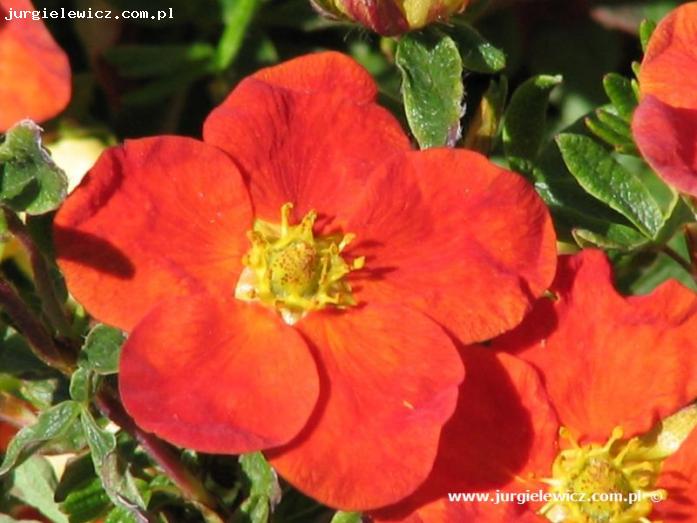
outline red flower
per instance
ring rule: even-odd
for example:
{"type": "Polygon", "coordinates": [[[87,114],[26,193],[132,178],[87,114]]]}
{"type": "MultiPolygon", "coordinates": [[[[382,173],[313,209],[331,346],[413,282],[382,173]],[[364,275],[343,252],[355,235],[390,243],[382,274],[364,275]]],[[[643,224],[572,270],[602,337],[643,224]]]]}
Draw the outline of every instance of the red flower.
{"type": "Polygon", "coordinates": [[[692,2],[676,8],[659,24],[651,38],[640,71],[640,86],[642,98],[633,118],[633,134],[641,153],[664,180],[684,192],[697,197],[697,2],[692,2]]]}
{"type": "Polygon", "coordinates": [[[279,472],[299,488],[327,504],[356,510],[390,504],[412,492],[431,470],[442,426],[454,410],[463,367],[448,333],[466,342],[489,338],[518,324],[534,299],[547,287],[556,264],[554,236],[548,213],[531,187],[520,177],[495,166],[473,152],[449,150],[413,151],[393,116],[375,104],[376,88],[370,76],[353,61],[334,52],[300,58],[262,71],[243,81],[205,123],[203,143],[189,138],[163,137],[137,140],[107,151],[58,213],[55,232],[59,262],[72,293],[98,319],[132,332],[121,358],[120,389],[127,409],[141,426],[178,445],[215,453],[239,453],[263,448],[279,472]]]}
{"type": "MultiPolygon", "coordinates": [[[[697,470],[697,431],[690,435],[677,452],[654,443],[649,430],[697,397],[697,295],[674,281],[666,283],[647,296],[622,297],[612,286],[609,263],[599,251],[588,251],[572,257],[562,257],[553,289],[556,299],[542,298],[519,327],[495,340],[486,358],[506,364],[509,382],[516,384],[519,396],[509,385],[509,399],[496,398],[493,382],[487,382],[490,391],[479,389],[482,406],[479,414],[461,406],[446,426],[432,475],[411,499],[376,514],[376,522],[442,523],[544,521],[630,523],[649,516],[666,521],[696,521],[697,497],[695,474],[697,470]],[[523,495],[541,490],[551,493],[641,493],[667,499],[653,505],[649,499],[619,506],[609,501],[592,503],[520,503],[516,500],[495,504],[496,490],[523,495]],[[448,493],[488,492],[490,502],[449,501],[448,493]],[[544,385],[543,391],[522,362],[508,353],[514,353],[537,369],[544,385]],[[557,437],[555,417],[546,401],[550,401],[566,437],[557,437]],[[536,515],[543,510],[547,517],[536,515]]],[[[693,408],[666,421],[661,445],[679,443],[697,423],[697,411],[693,408]]],[[[474,371],[466,358],[468,374],[461,389],[463,398],[477,390],[477,381],[468,384],[474,371]]]]}
{"type": "Polygon", "coordinates": [[[40,122],[55,116],[64,109],[70,99],[71,87],[71,76],[68,58],[58,46],[40,20],[33,20],[30,15],[26,18],[16,19],[17,13],[35,10],[30,0],[0,0],[0,132],[5,131],[18,121],[27,118],[40,122]]]}

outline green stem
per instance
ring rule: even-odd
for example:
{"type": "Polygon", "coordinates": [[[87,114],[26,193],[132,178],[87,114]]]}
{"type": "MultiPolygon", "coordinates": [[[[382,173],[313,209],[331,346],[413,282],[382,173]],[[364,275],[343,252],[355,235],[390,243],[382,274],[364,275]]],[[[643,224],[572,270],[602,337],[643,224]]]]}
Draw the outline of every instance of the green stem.
{"type": "Polygon", "coordinates": [[[697,279],[697,274],[694,267],[678,253],[673,249],[666,245],[662,245],[659,250],[677,263],[694,278],[697,279]]]}
{"type": "Polygon", "coordinates": [[[0,279],[0,306],[10,318],[14,326],[26,339],[36,356],[48,365],[57,369],[67,375],[71,375],[73,368],[71,364],[65,361],[64,357],[46,328],[36,317],[27,306],[12,286],[4,280],[0,279]]]}
{"type": "Polygon", "coordinates": [[[689,271],[697,281],[697,223],[689,223],[684,226],[684,232],[690,258],[689,271]]]}
{"type": "Polygon", "coordinates": [[[65,309],[57,296],[53,282],[50,275],[47,262],[43,254],[38,248],[27,228],[15,213],[7,208],[3,208],[4,214],[8,229],[28,252],[37,292],[41,299],[43,310],[51,324],[61,336],[72,338],[72,330],[65,309]]]}

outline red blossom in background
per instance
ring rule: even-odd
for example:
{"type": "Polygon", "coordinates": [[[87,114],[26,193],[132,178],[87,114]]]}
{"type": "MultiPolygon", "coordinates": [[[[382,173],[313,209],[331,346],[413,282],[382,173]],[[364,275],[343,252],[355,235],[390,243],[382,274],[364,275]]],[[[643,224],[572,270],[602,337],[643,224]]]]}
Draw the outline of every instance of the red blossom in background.
{"type": "Polygon", "coordinates": [[[243,81],[205,122],[204,142],[175,136],[132,141],[107,151],[56,216],[55,237],[59,260],[72,294],[99,320],[132,331],[121,358],[120,388],[126,408],[141,426],[176,444],[208,452],[237,453],[265,448],[273,466],[293,485],[326,504],[355,510],[392,504],[415,490],[432,469],[442,427],[455,408],[464,367],[450,336],[467,343],[490,338],[515,326],[549,283],[556,267],[555,238],[547,210],[526,181],[463,149],[414,152],[395,119],[375,103],[376,87],[367,72],[345,56],[322,52],[261,71],[243,81]],[[326,272],[337,277],[329,287],[341,307],[317,307],[302,295],[321,249],[326,272]],[[270,249],[277,236],[295,238],[277,252],[270,249]],[[250,290],[254,304],[233,298],[250,290]]]}
{"type": "Polygon", "coordinates": [[[692,2],[674,9],[656,28],[650,40],[640,71],[641,102],[634,115],[632,126],[634,136],[641,153],[664,180],[684,192],[697,197],[697,2],[692,2]]]}
{"type": "MultiPolygon", "coordinates": [[[[546,521],[534,513],[542,507],[509,503],[455,503],[447,501],[447,492],[509,491],[521,493],[549,488],[540,479],[566,480],[559,491],[618,492],[631,485],[630,491],[666,489],[667,499],[653,506],[619,508],[607,505],[576,507],[572,504],[548,508],[552,521],[635,521],[647,515],[666,521],[695,521],[695,471],[697,467],[697,435],[691,434],[676,453],[663,460],[641,463],[642,478],[634,477],[631,466],[645,460],[633,456],[635,443],[629,444],[628,457],[614,468],[604,469],[606,456],[600,449],[620,426],[624,437],[611,450],[614,458],[632,437],[644,435],[661,420],[689,404],[697,394],[697,342],[693,336],[697,325],[697,295],[673,280],[662,285],[649,295],[625,297],[615,291],[608,261],[600,251],[587,250],[578,255],[561,257],[557,278],[551,288],[556,298],[542,298],[519,327],[493,341],[492,348],[497,351],[480,357],[480,361],[498,361],[508,369],[510,396],[507,400],[501,387],[488,392],[478,389],[482,411],[478,414],[460,406],[446,426],[433,473],[412,498],[375,514],[375,521],[413,523],[546,521]],[[574,473],[575,482],[557,472],[583,459],[593,443],[596,462],[574,473]],[[564,438],[557,438],[557,419],[581,448],[575,451],[564,438]],[[530,371],[528,363],[539,372],[544,388],[530,371]],[[560,460],[558,449],[571,449],[560,460]],[[573,510],[586,510],[586,520],[573,510]],[[595,509],[596,520],[588,516],[595,509]],[[628,483],[621,481],[618,470],[628,483]]],[[[482,386],[475,380],[470,380],[471,366],[461,390],[482,386]]],[[[484,385],[492,388],[493,380],[484,385]]]]}
{"type": "Polygon", "coordinates": [[[54,41],[42,21],[29,19],[5,19],[11,9],[18,11],[34,10],[33,5],[27,0],[0,0],[0,132],[5,131],[18,121],[27,118],[40,122],[49,119],[61,112],[69,102],[71,91],[71,72],[67,56],[54,41]]]}

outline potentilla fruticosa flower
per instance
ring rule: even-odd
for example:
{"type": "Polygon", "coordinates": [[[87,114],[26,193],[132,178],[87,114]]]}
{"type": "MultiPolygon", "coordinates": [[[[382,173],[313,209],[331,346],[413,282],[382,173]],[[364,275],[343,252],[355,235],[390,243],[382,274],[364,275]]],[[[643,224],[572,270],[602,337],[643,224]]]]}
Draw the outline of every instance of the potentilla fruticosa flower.
{"type": "Polygon", "coordinates": [[[26,118],[39,122],[49,119],[61,112],[66,106],[70,98],[71,90],[71,73],[68,58],[56,43],[41,20],[32,19],[33,6],[29,0],[0,0],[0,132],[6,131],[15,123],[26,118]]]}
{"type": "Polygon", "coordinates": [[[490,380],[483,388],[467,391],[471,367],[462,387],[463,393],[478,390],[488,408],[479,411],[460,405],[444,429],[438,456],[432,474],[414,495],[395,506],[375,513],[375,522],[444,523],[494,522],[625,523],[657,521],[672,522],[695,521],[697,510],[697,407],[689,404],[697,397],[697,294],[672,280],[645,296],[622,296],[614,289],[609,263],[600,251],[588,250],[574,256],[561,257],[551,297],[541,298],[520,326],[493,341],[485,358],[492,362],[497,357],[519,394],[499,392],[490,380]],[[449,500],[448,493],[488,493],[490,501],[449,500]],[[537,500],[524,497],[537,492],[537,500]],[[558,498],[542,498],[541,492],[558,498]]]}
{"type": "Polygon", "coordinates": [[[316,0],[310,0],[319,12],[331,18],[356,22],[380,34],[387,36],[397,35],[421,28],[431,23],[447,20],[451,15],[462,12],[468,4],[470,0],[316,0]]]}
{"type": "Polygon", "coordinates": [[[490,338],[515,326],[552,280],[556,264],[554,231],[543,203],[526,181],[469,151],[439,149],[416,153],[394,117],[375,103],[376,87],[370,75],[352,60],[334,52],[302,57],[261,71],[242,81],[204,123],[204,141],[168,136],[129,141],[104,153],[55,218],[57,256],[71,292],[97,319],[130,331],[120,362],[120,389],[126,408],[142,427],[180,446],[216,453],[240,453],[263,448],[277,471],[304,492],[332,506],[359,510],[394,503],[415,489],[431,471],[442,427],[455,408],[464,367],[451,338],[467,343],[490,338]]]}
{"type": "Polygon", "coordinates": [[[658,25],[651,37],[640,70],[640,86],[641,100],[633,118],[633,133],[639,149],[648,162],[665,181],[683,192],[697,197],[697,2],[690,2],[675,9],[658,25]]]}

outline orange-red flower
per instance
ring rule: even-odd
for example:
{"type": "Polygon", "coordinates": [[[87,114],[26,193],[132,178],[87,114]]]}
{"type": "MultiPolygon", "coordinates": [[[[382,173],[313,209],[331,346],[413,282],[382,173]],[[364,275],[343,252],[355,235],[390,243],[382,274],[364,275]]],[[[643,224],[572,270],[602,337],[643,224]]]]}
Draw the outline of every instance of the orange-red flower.
{"type": "Polygon", "coordinates": [[[120,388],[126,408],[141,426],[178,445],[215,453],[238,453],[264,448],[276,469],[299,489],[332,506],[363,509],[394,503],[414,490],[427,476],[434,461],[441,429],[454,410],[464,367],[450,337],[469,342],[490,338],[517,325],[531,304],[552,279],[556,263],[554,235],[548,212],[531,187],[520,177],[493,165],[480,155],[462,150],[413,151],[394,117],[375,103],[376,87],[367,72],[346,56],[325,52],[293,60],[246,78],[205,121],[204,142],[176,136],[134,140],[106,152],[57,215],[55,233],[59,262],[72,293],[98,319],[132,332],[121,354],[120,388]]]}
{"type": "Polygon", "coordinates": [[[55,116],[64,109],[70,99],[71,87],[71,76],[68,58],[55,42],[41,20],[35,20],[31,17],[15,18],[17,14],[35,10],[30,0],[0,0],[0,132],[5,131],[18,121],[27,118],[40,122],[55,116]]]}
{"type": "Polygon", "coordinates": [[[696,521],[697,502],[694,473],[697,469],[697,431],[683,441],[697,420],[696,410],[670,417],[697,397],[697,294],[672,281],[664,284],[647,296],[619,296],[612,284],[609,264],[601,252],[589,250],[575,256],[562,257],[552,290],[556,298],[541,298],[521,326],[494,340],[485,359],[505,364],[511,385],[498,399],[491,379],[483,387],[469,377],[475,372],[466,357],[468,374],[462,387],[463,397],[478,389],[482,411],[477,413],[461,405],[445,427],[439,453],[432,475],[410,499],[375,514],[376,522],[443,523],[545,521],[628,523],[638,521],[696,521]],[[524,497],[496,504],[496,490],[521,496],[533,493],[583,493],[588,503],[528,503],[524,497]],[[589,503],[591,494],[640,493],[649,498],[629,504],[600,501],[589,503]],[[448,493],[488,492],[490,502],[449,501],[448,493]],[[668,417],[658,444],[651,429],[668,417]],[[526,365],[531,364],[539,373],[544,389],[526,365]],[[664,501],[651,503],[651,496],[664,501]]]}
{"type": "Polygon", "coordinates": [[[683,192],[697,196],[697,1],[682,5],[671,12],[656,28],[650,40],[640,71],[641,102],[633,118],[633,133],[640,151],[654,169],[668,182],[683,192]]]}

